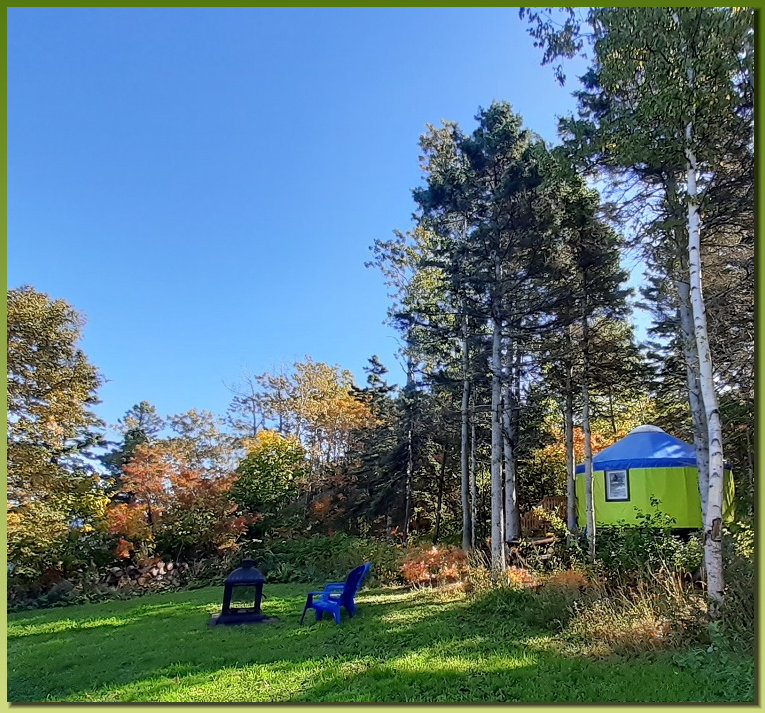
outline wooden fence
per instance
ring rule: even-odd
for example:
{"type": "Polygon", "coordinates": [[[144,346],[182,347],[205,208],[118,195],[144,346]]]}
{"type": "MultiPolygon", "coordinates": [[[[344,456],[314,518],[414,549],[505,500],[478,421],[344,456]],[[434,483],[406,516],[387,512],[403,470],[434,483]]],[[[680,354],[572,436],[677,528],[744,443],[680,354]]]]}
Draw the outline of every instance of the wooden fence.
{"type": "MultiPolygon", "coordinates": [[[[550,526],[551,523],[549,519],[533,511],[529,511],[521,515],[520,522],[522,536],[527,536],[546,532],[550,526]]],[[[565,521],[566,517],[567,497],[563,496],[545,496],[536,507],[540,508],[545,511],[556,515],[561,519],[565,521]]]]}

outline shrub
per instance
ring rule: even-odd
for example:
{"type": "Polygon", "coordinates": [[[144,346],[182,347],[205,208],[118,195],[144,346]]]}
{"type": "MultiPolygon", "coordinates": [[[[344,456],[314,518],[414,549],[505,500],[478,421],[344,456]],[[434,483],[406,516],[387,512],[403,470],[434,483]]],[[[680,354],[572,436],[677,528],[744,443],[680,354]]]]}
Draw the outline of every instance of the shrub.
{"type": "Polygon", "coordinates": [[[180,567],[181,586],[191,589],[197,589],[209,586],[222,586],[226,576],[239,567],[244,556],[241,551],[231,550],[213,556],[182,563],[180,567]]]}
{"type": "Polygon", "coordinates": [[[541,587],[536,592],[533,599],[533,605],[525,614],[525,618],[528,623],[558,632],[563,631],[568,624],[573,614],[575,602],[580,598],[581,594],[579,590],[565,588],[547,587],[541,587]]]}
{"type": "Polygon", "coordinates": [[[290,501],[297,495],[297,483],[306,471],[306,453],[295,436],[284,436],[273,430],[264,429],[259,431],[255,437],[246,441],[247,453],[237,467],[235,480],[231,491],[232,499],[247,511],[261,515],[252,529],[260,535],[285,522],[285,509],[290,501]]]}
{"type": "Polygon", "coordinates": [[[403,551],[400,547],[384,540],[367,540],[340,533],[333,535],[317,535],[305,538],[272,540],[265,544],[252,542],[244,547],[247,556],[254,558],[270,582],[313,582],[342,581],[351,569],[366,561],[371,561],[373,565],[367,580],[367,584],[390,584],[402,581],[399,573],[403,551]]]}
{"type": "Polygon", "coordinates": [[[703,556],[703,548],[698,532],[684,539],[673,530],[674,519],[657,510],[660,502],[653,497],[651,502],[655,509],[654,513],[645,513],[638,511],[636,525],[621,525],[598,528],[596,543],[596,556],[606,570],[616,573],[639,573],[651,568],[664,567],[684,573],[694,572],[700,567],[703,556]]]}
{"type": "Polygon", "coordinates": [[[203,557],[235,547],[249,520],[248,514],[236,514],[239,507],[231,498],[232,479],[226,476],[220,477],[196,466],[177,444],[153,444],[143,443],[137,447],[130,461],[124,466],[118,493],[130,497],[130,503],[115,502],[106,510],[110,532],[134,544],[135,550],[171,556],[176,559],[203,557]]]}
{"type": "Polygon", "coordinates": [[[509,587],[519,588],[534,587],[538,584],[537,579],[533,573],[526,569],[512,566],[507,568],[505,574],[509,587]]]}
{"type": "Polygon", "coordinates": [[[401,573],[407,582],[414,585],[433,585],[461,581],[468,571],[468,561],[464,552],[456,547],[448,545],[439,547],[435,546],[410,550],[404,559],[401,569],[401,573]]]}
{"type": "Polygon", "coordinates": [[[471,594],[479,611],[483,611],[488,616],[497,617],[503,620],[516,621],[532,627],[545,629],[549,631],[560,632],[571,617],[573,601],[577,595],[570,591],[552,589],[510,586],[500,579],[495,579],[492,586],[487,589],[475,589],[471,594]]]}

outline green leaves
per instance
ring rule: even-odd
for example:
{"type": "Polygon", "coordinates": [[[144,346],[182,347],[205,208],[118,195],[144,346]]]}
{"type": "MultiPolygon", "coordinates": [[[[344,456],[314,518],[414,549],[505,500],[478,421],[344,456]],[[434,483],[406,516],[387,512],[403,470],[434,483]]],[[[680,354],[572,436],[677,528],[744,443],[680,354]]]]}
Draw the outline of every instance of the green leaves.
{"type": "Polygon", "coordinates": [[[262,516],[263,522],[260,528],[265,529],[274,524],[275,519],[287,504],[297,493],[298,481],[307,470],[306,453],[296,438],[283,436],[276,431],[261,430],[256,437],[249,442],[247,454],[237,467],[235,480],[231,493],[232,498],[245,509],[262,516]]]}
{"type": "Polygon", "coordinates": [[[87,462],[89,447],[100,442],[99,428],[102,424],[88,408],[97,401],[96,391],[101,382],[97,369],[91,365],[78,345],[83,319],[65,300],[55,300],[29,286],[9,290],[7,295],[8,381],[8,556],[15,573],[32,575],[59,566],[70,533],[85,534],[85,527],[97,521],[105,502],[87,462]]]}

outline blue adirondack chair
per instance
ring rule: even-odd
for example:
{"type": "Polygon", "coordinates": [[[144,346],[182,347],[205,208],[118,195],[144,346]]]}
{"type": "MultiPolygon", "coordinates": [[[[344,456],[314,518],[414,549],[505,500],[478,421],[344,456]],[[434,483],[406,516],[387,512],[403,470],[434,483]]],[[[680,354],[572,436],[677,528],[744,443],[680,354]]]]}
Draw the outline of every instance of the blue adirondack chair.
{"type": "Polygon", "coordinates": [[[313,591],[308,593],[306,604],[299,623],[302,624],[308,609],[314,609],[316,613],[316,621],[321,620],[323,613],[328,612],[332,614],[336,623],[340,624],[340,608],[344,607],[352,618],[356,610],[355,597],[371,567],[372,563],[368,562],[352,570],[348,575],[345,582],[327,584],[322,591],[313,591]]]}

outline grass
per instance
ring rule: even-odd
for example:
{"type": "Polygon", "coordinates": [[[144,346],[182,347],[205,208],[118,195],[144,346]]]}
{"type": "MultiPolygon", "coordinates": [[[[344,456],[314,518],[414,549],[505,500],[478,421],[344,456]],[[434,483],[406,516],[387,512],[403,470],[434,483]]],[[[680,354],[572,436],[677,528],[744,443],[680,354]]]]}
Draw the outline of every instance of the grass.
{"type": "Polygon", "coordinates": [[[127,702],[274,702],[278,701],[351,702],[595,702],[672,702],[753,701],[754,664],[751,657],[717,659],[706,651],[658,652],[622,657],[589,657],[551,631],[499,612],[492,601],[470,600],[464,594],[382,589],[361,592],[358,615],[337,626],[329,620],[298,626],[307,586],[268,584],[264,612],[280,617],[279,623],[255,626],[207,628],[209,616],[219,610],[222,590],[218,587],[119,601],[13,614],[8,617],[8,700],[12,702],[86,701],[127,702]]]}

